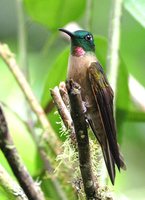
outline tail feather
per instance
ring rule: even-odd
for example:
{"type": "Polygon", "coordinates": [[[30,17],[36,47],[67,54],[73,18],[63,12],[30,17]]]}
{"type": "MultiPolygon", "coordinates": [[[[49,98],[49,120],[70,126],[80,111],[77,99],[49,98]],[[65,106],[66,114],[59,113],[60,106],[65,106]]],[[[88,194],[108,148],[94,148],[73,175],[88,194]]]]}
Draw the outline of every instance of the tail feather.
{"type": "Polygon", "coordinates": [[[103,154],[103,155],[107,169],[110,179],[113,185],[114,185],[115,177],[115,165],[114,158],[113,158],[109,147],[109,143],[107,142],[107,138],[105,137],[99,137],[99,136],[96,132],[95,126],[93,122],[91,121],[93,120],[89,120],[89,125],[90,123],[91,128],[97,139],[100,144],[103,154]]]}
{"type": "Polygon", "coordinates": [[[118,145],[118,149],[120,161],[120,168],[124,170],[126,170],[126,165],[124,161],[123,155],[121,154],[119,144],[118,145]]]}
{"type": "Polygon", "coordinates": [[[121,167],[123,169],[125,170],[126,168],[126,166],[124,162],[123,157],[120,153],[119,150],[119,144],[118,147],[118,151],[115,153],[118,153],[119,161],[115,159],[111,151],[112,149],[112,147],[111,149],[107,138],[103,132],[100,134],[99,135],[96,127],[96,123],[95,125],[92,121],[93,120],[89,120],[89,125],[90,123],[91,128],[97,139],[100,144],[103,154],[103,155],[107,169],[110,179],[113,185],[114,185],[115,179],[115,164],[117,165],[119,172],[121,167]]]}
{"type": "Polygon", "coordinates": [[[110,179],[113,185],[114,185],[115,179],[115,163],[111,153],[110,150],[107,140],[106,142],[106,146],[104,149],[104,146],[100,146],[102,147],[102,150],[105,162],[108,172],[110,179]]]}

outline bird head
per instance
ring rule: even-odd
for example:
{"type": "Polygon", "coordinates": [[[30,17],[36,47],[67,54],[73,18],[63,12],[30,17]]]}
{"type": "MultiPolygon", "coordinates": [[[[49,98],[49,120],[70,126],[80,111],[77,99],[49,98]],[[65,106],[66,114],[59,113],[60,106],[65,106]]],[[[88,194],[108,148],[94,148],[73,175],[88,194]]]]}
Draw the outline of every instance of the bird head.
{"type": "Polygon", "coordinates": [[[70,36],[71,40],[71,53],[77,56],[81,56],[87,52],[95,52],[95,46],[93,36],[90,32],[83,30],[78,30],[74,32],[71,32],[65,29],[60,28],[59,31],[61,31],[65,33],[70,36]]]}

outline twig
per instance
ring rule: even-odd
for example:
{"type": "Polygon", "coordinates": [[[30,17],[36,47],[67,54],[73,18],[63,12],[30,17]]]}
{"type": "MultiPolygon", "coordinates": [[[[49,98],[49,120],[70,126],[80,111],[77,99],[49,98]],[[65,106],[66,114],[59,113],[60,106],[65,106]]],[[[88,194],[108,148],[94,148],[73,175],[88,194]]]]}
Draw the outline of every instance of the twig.
{"type": "Polygon", "coordinates": [[[54,101],[59,113],[66,128],[70,133],[71,134],[70,136],[72,140],[73,144],[74,143],[75,137],[75,133],[72,119],[70,113],[65,104],[60,94],[59,88],[56,86],[55,88],[51,90],[51,95],[54,101]]]}
{"type": "Polygon", "coordinates": [[[59,91],[64,103],[69,111],[70,111],[70,107],[68,94],[67,91],[65,82],[60,82],[59,87],[59,91]]]}
{"type": "Polygon", "coordinates": [[[1,185],[4,189],[10,196],[11,197],[13,198],[11,199],[22,200],[28,200],[28,199],[23,190],[10,176],[7,172],[3,167],[4,166],[0,165],[0,183],[1,185]]]}
{"type": "Polygon", "coordinates": [[[46,105],[44,109],[45,113],[48,114],[53,110],[54,106],[53,100],[51,99],[46,105]]]}
{"type": "Polygon", "coordinates": [[[55,88],[51,90],[51,96],[52,96],[57,108],[60,115],[61,116],[64,123],[67,128],[69,127],[70,129],[72,122],[72,120],[70,114],[65,105],[61,97],[59,90],[60,89],[56,86],[55,88]]]}
{"type": "MultiPolygon", "coordinates": [[[[120,34],[120,24],[122,9],[122,4],[123,0],[112,0],[112,9],[110,18],[109,35],[108,42],[109,40],[108,46],[107,63],[107,71],[110,83],[113,88],[115,94],[116,94],[116,90],[118,74],[119,58],[119,52],[120,34]]],[[[115,101],[117,99],[114,99],[114,103],[115,101]]]]}
{"type": "Polygon", "coordinates": [[[42,108],[34,95],[29,85],[24,76],[20,70],[13,55],[7,45],[3,44],[0,44],[0,55],[11,71],[15,78],[21,88],[27,99],[32,109],[35,113],[43,129],[42,139],[41,139],[40,143],[43,141],[45,141],[51,148],[55,153],[58,153],[60,149],[61,144],[51,126],[42,108]]]}
{"type": "Polygon", "coordinates": [[[9,132],[5,118],[2,110],[0,106],[0,147],[6,158],[8,162],[11,167],[13,172],[18,180],[21,186],[29,199],[34,200],[44,200],[44,197],[42,192],[39,186],[34,182],[32,178],[29,174],[26,168],[23,164],[21,160],[11,137],[9,133],[9,132]]]}
{"type": "Polygon", "coordinates": [[[66,86],[68,91],[70,102],[71,110],[71,114],[74,124],[76,136],[78,147],[79,158],[80,168],[81,173],[84,187],[84,192],[85,190],[86,197],[88,200],[93,199],[98,199],[97,197],[96,190],[98,186],[99,185],[95,185],[94,180],[94,179],[91,167],[91,160],[90,155],[89,140],[88,135],[86,122],[85,117],[84,108],[82,102],[80,86],[76,83],[71,80],[69,81],[68,81],[66,86]]]}

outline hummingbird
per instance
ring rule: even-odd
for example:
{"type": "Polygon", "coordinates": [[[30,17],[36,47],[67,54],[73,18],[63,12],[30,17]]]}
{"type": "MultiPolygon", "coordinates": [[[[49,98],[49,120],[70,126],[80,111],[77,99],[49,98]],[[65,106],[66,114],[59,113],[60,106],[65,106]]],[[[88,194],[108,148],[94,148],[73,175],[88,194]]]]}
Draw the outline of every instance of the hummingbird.
{"type": "Polygon", "coordinates": [[[114,117],[113,112],[113,91],[107,79],[102,67],[97,58],[95,54],[95,47],[93,35],[89,32],[84,30],[78,30],[74,32],[71,32],[65,29],[61,28],[58,30],[65,33],[70,36],[71,42],[71,49],[69,58],[68,65],[67,79],[72,79],[76,82],[81,86],[81,96],[86,108],[86,117],[89,124],[91,128],[101,147],[104,159],[108,172],[111,181],[114,186],[115,178],[115,164],[120,172],[120,168],[125,169],[126,167],[119,149],[119,146],[117,142],[116,126],[114,117]]]}

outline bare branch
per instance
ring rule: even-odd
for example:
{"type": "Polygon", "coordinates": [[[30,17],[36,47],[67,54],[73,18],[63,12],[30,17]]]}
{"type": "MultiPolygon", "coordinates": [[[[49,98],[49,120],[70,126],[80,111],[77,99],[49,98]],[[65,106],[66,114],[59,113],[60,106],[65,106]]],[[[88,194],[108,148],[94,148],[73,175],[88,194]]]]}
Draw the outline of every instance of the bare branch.
{"type": "Polygon", "coordinates": [[[55,103],[59,113],[61,116],[64,123],[67,129],[69,127],[70,129],[72,122],[72,120],[70,114],[63,101],[60,94],[59,89],[57,86],[52,90],[51,89],[51,94],[55,103]]]}
{"type": "Polygon", "coordinates": [[[53,100],[51,99],[46,105],[44,109],[45,113],[48,114],[53,110],[54,106],[53,100]]]}
{"type": "Polygon", "coordinates": [[[65,82],[60,82],[59,87],[59,91],[62,98],[64,102],[64,103],[69,110],[70,110],[69,98],[68,95],[65,82]]]}
{"type": "MultiPolygon", "coordinates": [[[[22,121],[26,126],[29,132],[31,132],[31,133],[36,144],[42,160],[43,161],[43,165],[45,170],[49,175],[50,180],[52,183],[57,194],[60,198],[60,199],[65,200],[67,199],[66,195],[61,186],[58,179],[54,176],[53,175],[54,170],[50,162],[48,155],[45,150],[39,143],[38,137],[36,137],[34,128],[29,124],[24,121],[22,121]]],[[[19,116],[18,114],[13,111],[5,104],[1,102],[2,104],[3,105],[10,111],[18,118],[21,120],[22,120],[19,116]]]]}
{"type": "Polygon", "coordinates": [[[70,133],[70,136],[72,140],[72,143],[76,142],[75,141],[75,132],[72,119],[69,111],[67,107],[69,105],[68,100],[68,94],[66,94],[64,88],[62,90],[62,85],[61,83],[60,89],[56,86],[55,88],[51,90],[51,95],[54,101],[59,113],[66,128],[70,133]],[[61,90],[61,94],[60,93],[61,90]],[[62,96],[60,95],[62,94],[62,96]]]}
{"type": "Polygon", "coordinates": [[[44,200],[44,197],[42,192],[39,186],[35,183],[22,162],[20,157],[14,144],[8,129],[6,121],[2,110],[0,106],[0,147],[8,162],[11,167],[12,170],[19,182],[24,191],[29,199],[34,200],[44,200]]]}

